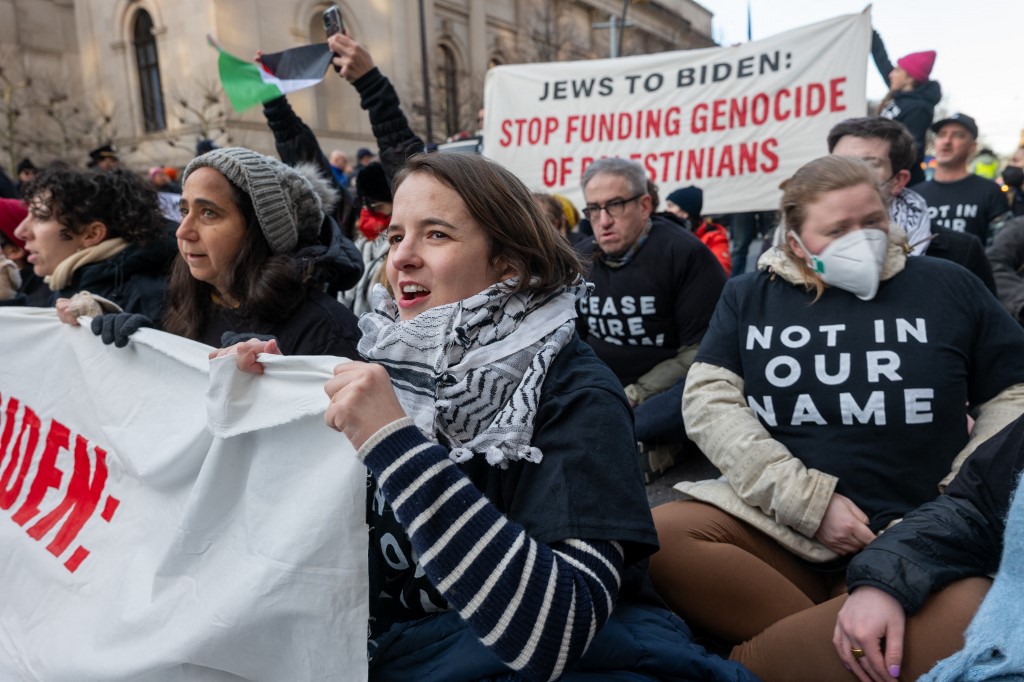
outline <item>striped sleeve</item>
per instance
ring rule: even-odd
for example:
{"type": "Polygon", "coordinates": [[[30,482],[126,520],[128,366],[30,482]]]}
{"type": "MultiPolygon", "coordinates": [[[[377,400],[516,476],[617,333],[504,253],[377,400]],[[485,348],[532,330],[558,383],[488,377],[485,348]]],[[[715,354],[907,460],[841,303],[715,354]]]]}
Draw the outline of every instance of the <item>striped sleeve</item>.
{"type": "Polygon", "coordinates": [[[359,452],[406,531],[419,557],[419,565],[434,585],[462,617],[484,645],[511,668],[531,679],[544,680],[556,678],[581,657],[610,614],[620,585],[623,557],[622,547],[618,542],[569,539],[548,545],[532,540],[523,527],[507,519],[472,483],[450,458],[443,447],[427,442],[410,419],[403,419],[381,430],[359,452]]]}

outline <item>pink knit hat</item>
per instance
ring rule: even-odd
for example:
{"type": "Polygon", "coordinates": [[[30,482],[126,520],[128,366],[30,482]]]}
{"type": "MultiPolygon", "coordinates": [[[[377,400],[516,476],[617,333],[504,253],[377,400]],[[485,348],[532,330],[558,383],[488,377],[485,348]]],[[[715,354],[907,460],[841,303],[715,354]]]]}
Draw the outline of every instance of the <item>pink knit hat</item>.
{"type": "Polygon", "coordinates": [[[909,54],[897,60],[897,66],[901,68],[918,83],[923,83],[928,81],[936,56],[936,51],[924,51],[909,54]]]}

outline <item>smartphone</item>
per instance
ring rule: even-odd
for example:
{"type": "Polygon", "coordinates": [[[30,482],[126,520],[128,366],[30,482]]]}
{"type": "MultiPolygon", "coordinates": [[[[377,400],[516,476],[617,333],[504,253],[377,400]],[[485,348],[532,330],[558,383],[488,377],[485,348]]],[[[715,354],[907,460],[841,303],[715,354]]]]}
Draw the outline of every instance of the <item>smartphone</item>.
{"type": "Polygon", "coordinates": [[[328,38],[334,34],[343,32],[343,23],[340,11],[337,6],[333,5],[324,11],[322,16],[325,33],[328,38]]]}

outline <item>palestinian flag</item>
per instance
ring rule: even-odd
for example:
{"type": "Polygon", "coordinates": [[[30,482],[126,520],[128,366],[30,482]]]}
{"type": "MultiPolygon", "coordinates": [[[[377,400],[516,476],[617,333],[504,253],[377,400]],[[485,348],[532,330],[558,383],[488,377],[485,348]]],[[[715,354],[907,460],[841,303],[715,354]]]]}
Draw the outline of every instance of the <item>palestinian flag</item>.
{"type": "Polygon", "coordinates": [[[325,43],[304,46],[262,56],[260,62],[243,60],[223,50],[213,37],[208,35],[208,43],[219,52],[218,67],[221,84],[234,110],[240,113],[254,106],[274,99],[284,94],[312,86],[322,81],[333,56],[325,43]]]}

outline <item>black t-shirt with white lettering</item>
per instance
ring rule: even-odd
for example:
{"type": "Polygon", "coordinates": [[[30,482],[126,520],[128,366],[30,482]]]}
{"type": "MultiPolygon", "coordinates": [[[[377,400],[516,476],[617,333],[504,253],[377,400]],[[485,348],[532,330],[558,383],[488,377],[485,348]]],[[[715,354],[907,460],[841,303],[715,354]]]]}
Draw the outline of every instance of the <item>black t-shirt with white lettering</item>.
{"type": "Polygon", "coordinates": [[[655,216],[649,236],[632,260],[620,268],[612,268],[599,260],[592,263],[588,279],[596,285],[592,295],[580,303],[580,316],[586,339],[601,359],[608,364],[625,387],[659,363],[676,355],[680,347],[699,343],[706,330],[726,279],[723,269],[713,254],[695,235],[670,222],[655,216]]]}
{"type": "Polygon", "coordinates": [[[768,431],[806,466],[839,477],[837,492],[849,497],[868,515],[873,531],[937,495],[937,483],[949,472],[953,458],[968,440],[966,406],[984,403],[1012,384],[1024,382],[1024,331],[974,275],[957,265],[939,259],[910,258],[903,272],[882,283],[874,300],[864,302],[848,292],[830,286],[816,303],[811,292],[760,271],[732,279],[727,285],[696,360],[724,367],[743,377],[747,403],[768,431]]]}
{"type": "Polygon", "coordinates": [[[932,225],[947,228],[977,236],[984,246],[987,242],[989,224],[1009,211],[1009,204],[999,185],[993,181],[971,174],[961,180],[950,182],[929,181],[915,185],[912,189],[922,195],[927,202],[929,215],[932,225]]]}

